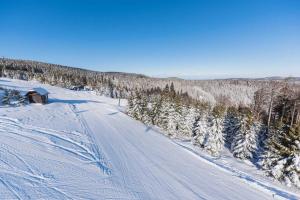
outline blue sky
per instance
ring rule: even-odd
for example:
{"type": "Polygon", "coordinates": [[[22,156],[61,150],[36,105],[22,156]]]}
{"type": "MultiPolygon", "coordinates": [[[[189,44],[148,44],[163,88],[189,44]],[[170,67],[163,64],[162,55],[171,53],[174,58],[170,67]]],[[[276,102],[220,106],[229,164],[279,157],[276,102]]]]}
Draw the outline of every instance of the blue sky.
{"type": "Polygon", "coordinates": [[[85,68],[101,71],[117,71],[141,73],[153,76],[175,76],[211,78],[230,77],[257,77],[278,75],[285,76],[300,76],[300,0],[199,0],[195,1],[185,0],[180,1],[112,0],[42,0],[32,1],[0,0],[0,56],[15,58],[36,60],[85,68]]]}

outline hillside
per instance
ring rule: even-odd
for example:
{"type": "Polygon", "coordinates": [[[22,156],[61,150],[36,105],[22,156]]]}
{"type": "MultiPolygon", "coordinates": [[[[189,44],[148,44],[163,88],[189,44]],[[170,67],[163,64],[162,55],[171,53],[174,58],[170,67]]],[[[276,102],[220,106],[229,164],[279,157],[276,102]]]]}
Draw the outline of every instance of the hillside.
{"type": "Polygon", "coordinates": [[[123,113],[125,101],[121,101],[121,107],[117,106],[117,101],[103,96],[98,96],[86,91],[73,91],[48,85],[44,85],[34,81],[29,82],[2,78],[0,84],[3,87],[21,90],[38,86],[46,88],[50,93],[50,103],[46,105],[38,105],[32,104],[19,107],[10,107],[2,106],[0,116],[0,195],[2,199],[118,199],[271,199],[276,198],[300,199],[300,193],[287,188],[262,176],[246,172],[245,164],[241,164],[239,168],[233,168],[229,163],[234,161],[227,158],[227,166],[205,155],[198,154],[190,150],[188,146],[182,147],[183,143],[178,143],[169,139],[161,134],[155,127],[146,126],[139,122],[132,119],[123,113]]]}

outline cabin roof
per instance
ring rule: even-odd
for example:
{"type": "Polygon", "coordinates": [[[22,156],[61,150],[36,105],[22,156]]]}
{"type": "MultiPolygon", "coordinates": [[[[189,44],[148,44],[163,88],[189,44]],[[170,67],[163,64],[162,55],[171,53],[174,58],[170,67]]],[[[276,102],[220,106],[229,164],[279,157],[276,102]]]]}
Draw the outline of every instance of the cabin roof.
{"type": "Polygon", "coordinates": [[[50,93],[45,89],[40,87],[36,87],[38,88],[33,88],[27,91],[27,93],[30,92],[36,92],[40,95],[46,95],[50,93]]]}

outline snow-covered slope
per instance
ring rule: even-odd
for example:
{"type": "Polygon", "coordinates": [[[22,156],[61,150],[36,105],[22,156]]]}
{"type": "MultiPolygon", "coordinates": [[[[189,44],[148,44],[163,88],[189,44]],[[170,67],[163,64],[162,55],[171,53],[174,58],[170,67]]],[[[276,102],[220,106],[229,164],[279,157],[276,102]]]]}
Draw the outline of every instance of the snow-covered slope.
{"type": "Polygon", "coordinates": [[[170,140],[161,134],[154,128],[148,127],[130,118],[121,111],[125,108],[117,106],[117,100],[99,96],[86,92],[77,92],[33,82],[5,79],[0,79],[0,86],[25,90],[32,87],[43,87],[49,90],[50,103],[46,105],[37,105],[33,104],[21,107],[0,107],[0,199],[146,199],[265,199],[282,198],[299,199],[300,195],[277,186],[272,186],[267,187],[254,178],[247,176],[238,176],[235,171],[217,165],[170,140]]]}

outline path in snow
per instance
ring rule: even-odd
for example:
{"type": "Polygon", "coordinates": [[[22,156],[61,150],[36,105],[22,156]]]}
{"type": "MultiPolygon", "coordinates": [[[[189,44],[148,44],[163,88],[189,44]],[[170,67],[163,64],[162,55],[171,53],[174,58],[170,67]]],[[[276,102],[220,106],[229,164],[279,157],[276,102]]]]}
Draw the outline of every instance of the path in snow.
{"type": "Polygon", "coordinates": [[[272,198],[272,196],[252,187],[244,181],[232,174],[209,164],[189,153],[185,150],[172,142],[167,138],[161,135],[140,123],[133,120],[112,106],[104,105],[100,103],[90,103],[76,105],[76,110],[87,110],[79,114],[82,119],[98,145],[103,148],[105,155],[109,160],[113,176],[113,182],[116,182],[139,199],[265,199],[272,198]]]}

